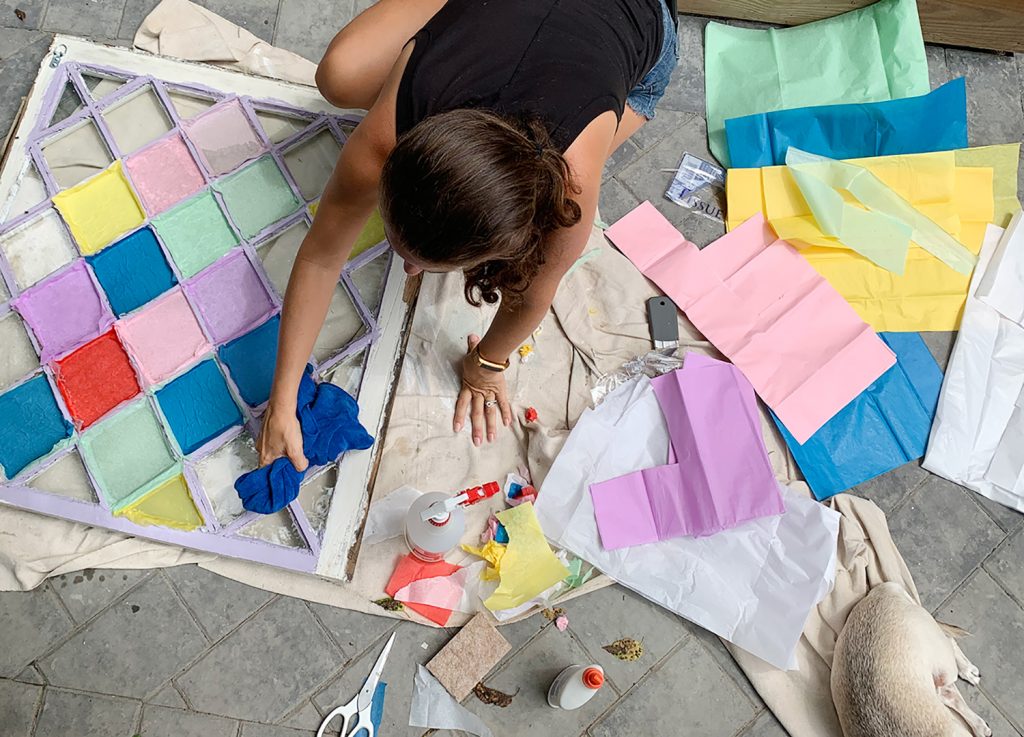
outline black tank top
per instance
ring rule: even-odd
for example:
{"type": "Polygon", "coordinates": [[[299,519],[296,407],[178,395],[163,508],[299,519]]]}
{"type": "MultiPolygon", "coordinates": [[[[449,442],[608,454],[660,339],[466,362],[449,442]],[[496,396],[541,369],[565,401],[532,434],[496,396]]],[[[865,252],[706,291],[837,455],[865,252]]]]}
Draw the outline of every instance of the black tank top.
{"type": "Polygon", "coordinates": [[[509,115],[536,115],[546,124],[556,146],[563,152],[595,117],[612,109],[621,120],[627,95],[656,63],[662,49],[664,0],[450,0],[413,38],[415,45],[403,74],[397,95],[396,126],[398,136],[431,115],[459,108],[478,107],[509,115]]]}

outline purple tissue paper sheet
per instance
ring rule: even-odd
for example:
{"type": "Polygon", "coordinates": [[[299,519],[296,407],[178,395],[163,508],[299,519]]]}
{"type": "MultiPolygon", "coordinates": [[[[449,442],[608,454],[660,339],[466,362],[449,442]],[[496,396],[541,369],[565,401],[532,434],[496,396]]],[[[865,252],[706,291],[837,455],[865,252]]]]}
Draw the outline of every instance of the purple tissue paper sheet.
{"type": "Polygon", "coordinates": [[[782,514],[785,509],[764,446],[753,387],[740,371],[731,364],[693,353],[687,355],[683,368],[654,379],[652,383],[669,430],[675,462],[621,476],[590,487],[603,548],[611,550],[685,536],[707,536],[758,518],[782,514]]]}

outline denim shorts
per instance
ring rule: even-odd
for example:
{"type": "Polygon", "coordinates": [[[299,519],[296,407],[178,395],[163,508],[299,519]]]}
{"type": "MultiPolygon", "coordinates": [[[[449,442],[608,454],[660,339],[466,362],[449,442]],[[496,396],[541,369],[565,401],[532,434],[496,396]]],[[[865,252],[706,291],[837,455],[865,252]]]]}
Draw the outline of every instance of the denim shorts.
{"type": "Polygon", "coordinates": [[[662,2],[663,32],[663,43],[660,55],[656,63],[635,88],[628,94],[626,102],[633,111],[651,121],[655,116],[655,107],[664,95],[670,81],[671,75],[678,61],[678,51],[677,20],[672,15],[667,2],[662,2]]]}

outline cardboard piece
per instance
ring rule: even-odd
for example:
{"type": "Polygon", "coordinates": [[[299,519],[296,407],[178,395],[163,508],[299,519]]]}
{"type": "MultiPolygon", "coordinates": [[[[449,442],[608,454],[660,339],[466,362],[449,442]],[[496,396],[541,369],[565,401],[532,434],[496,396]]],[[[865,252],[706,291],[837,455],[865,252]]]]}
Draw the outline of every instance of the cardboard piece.
{"type": "Polygon", "coordinates": [[[965,80],[957,77],[925,95],[877,102],[814,106],[766,112],[725,120],[731,167],[750,168],[785,164],[786,151],[792,146],[818,155],[842,159],[950,150],[968,147],[965,80]]]}
{"type": "Polygon", "coordinates": [[[748,378],[756,391],[801,443],[807,439],[894,363],[895,356],[792,246],[776,237],[762,217],[758,215],[702,250],[688,241],[647,201],[612,225],[605,233],[641,272],[667,293],[694,324],[748,378]]]}
{"type": "Polygon", "coordinates": [[[474,686],[485,678],[498,662],[511,650],[511,646],[483,613],[479,613],[470,620],[443,649],[426,664],[427,668],[456,700],[460,701],[470,694],[474,686]]]}
{"type": "Polygon", "coordinates": [[[713,154],[726,166],[731,166],[726,143],[725,119],[751,114],[814,105],[879,101],[926,94],[930,88],[926,55],[915,0],[883,0],[878,3],[831,18],[791,28],[750,29],[710,22],[705,31],[705,84],[709,145],[713,154]]]}

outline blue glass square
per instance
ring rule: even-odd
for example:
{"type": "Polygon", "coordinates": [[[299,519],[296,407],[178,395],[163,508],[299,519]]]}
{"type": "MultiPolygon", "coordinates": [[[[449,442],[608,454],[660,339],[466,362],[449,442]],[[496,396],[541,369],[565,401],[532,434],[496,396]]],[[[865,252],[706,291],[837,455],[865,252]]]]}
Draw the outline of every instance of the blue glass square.
{"type": "Polygon", "coordinates": [[[175,285],[177,281],[160,248],[155,236],[150,228],[146,227],[139,230],[98,253],[87,258],[115,313],[121,316],[149,302],[175,285]]]}
{"type": "Polygon", "coordinates": [[[57,404],[49,383],[45,377],[40,375],[0,395],[0,465],[8,479],[13,478],[28,465],[50,453],[59,442],[71,436],[72,426],[63,416],[57,404]]]}
{"type": "Polygon", "coordinates": [[[276,359],[279,324],[280,320],[276,315],[250,332],[224,345],[219,351],[220,358],[225,365],[241,396],[246,403],[253,407],[259,406],[269,399],[276,359]]]}
{"type": "Polygon", "coordinates": [[[156,392],[156,397],[162,412],[183,454],[190,454],[234,425],[240,425],[243,421],[242,415],[231,394],[224,378],[214,361],[208,360],[200,363],[156,392]]]}

